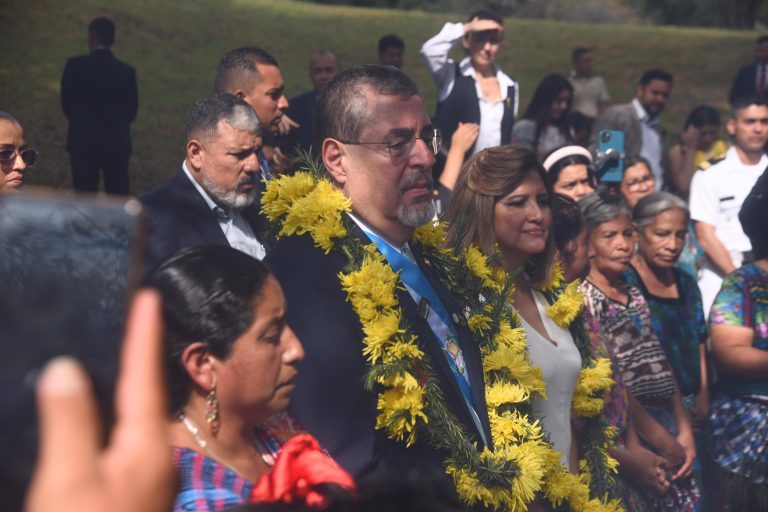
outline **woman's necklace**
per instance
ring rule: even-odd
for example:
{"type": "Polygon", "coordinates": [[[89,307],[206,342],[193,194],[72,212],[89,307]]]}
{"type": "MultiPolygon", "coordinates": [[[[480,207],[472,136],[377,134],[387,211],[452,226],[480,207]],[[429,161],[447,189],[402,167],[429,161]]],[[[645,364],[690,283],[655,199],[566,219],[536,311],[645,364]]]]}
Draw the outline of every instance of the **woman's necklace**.
{"type": "MultiPolygon", "coordinates": [[[[214,453],[208,445],[208,443],[202,436],[199,427],[188,417],[184,413],[180,413],[179,418],[181,422],[187,430],[193,437],[200,448],[211,458],[224,465],[238,474],[243,474],[233,466],[225,461],[219,456],[214,453]]],[[[258,442],[254,443],[261,456],[261,461],[262,459],[269,468],[274,464],[274,458],[270,453],[268,461],[258,442]]]]}

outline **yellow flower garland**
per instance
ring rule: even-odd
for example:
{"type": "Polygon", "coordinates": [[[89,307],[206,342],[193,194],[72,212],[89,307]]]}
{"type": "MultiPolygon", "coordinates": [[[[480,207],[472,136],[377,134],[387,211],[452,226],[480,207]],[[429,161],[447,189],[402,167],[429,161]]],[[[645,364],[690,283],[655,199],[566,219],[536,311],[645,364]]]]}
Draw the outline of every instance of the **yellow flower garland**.
{"type": "MultiPolygon", "coordinates": [[[[575,476],[561,466],[559,456],[543,438],[541,427],[529,414],[532,395],[546,396],[540,371],[530,363],[523,329],[513,327],[514,314],[500,320],[498,302],[482,304],[467,316],[467,326],[477,335],[488,341],[482,348],[485,391],[494,449],[478,451],[466,447],[467,436],[457,440],[441,440],[452,452],[445,469],[454,479],[459,496],[467,504],[482,503],[497,510],[522,511],[541,490],[555,504],[567,499],[575,510],[617,511],[616,503],[590,499],[588,467],[575,476]],[[498,474],[509,476],[498,482],[498,474]]],[[[372,244],[361,248],[356,270],[338,274],[342,288],[360,320],[364,335],[363,354],[370,366],[369,378],[384,389],[378,394],[376,428],[385,430],[390,438],[412,445],[422,428],[430,441],[439,443],[440,425],[454,423],[451,433],[461,429],[454,418],[440,408],[440,392],[431,381],[429,363],[403,318],[396,294],[398,276],[372,244]]],[[[328,182],[305,172],[299,172],[292,176],[282,176],[269,182],[262,200],[262,210],[270,221],[280,225],[277,237],[309,233],[317,246],[327,252],[349,240],[342,218],[342,213],[350,211],[351,203],[328,182]]],[[[511,293],[506,274],[496,267],[491,267],[483,254],[474,246],[461,259],[440,246],[444,240],[443,227],[431,225],[416,229],[413,239],[446,264],[460,267],[478,278],[485,290],[480,299],[511,293]]],[[[598,414],[602,406],[601,393],[610,377],[610,365],[600,364],[582,370],[574,399],[574,411],[598,414]]],[[[567,287],[548,313],[558,324],[567,323],[578,315],[576,290],[567,287]]],[[[558,289],[561,277],[553,272],[551,290],[558,289]]],[[[344,244],[344,250],[354,263],[353,248],[344,244]]]]}

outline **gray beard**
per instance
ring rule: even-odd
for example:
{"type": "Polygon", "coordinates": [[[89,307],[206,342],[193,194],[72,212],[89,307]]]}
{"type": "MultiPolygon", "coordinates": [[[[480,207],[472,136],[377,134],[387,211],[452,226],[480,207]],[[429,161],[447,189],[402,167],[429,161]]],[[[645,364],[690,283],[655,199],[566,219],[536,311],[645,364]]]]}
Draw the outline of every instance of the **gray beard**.
{"type": "Polygon", "coordinates": [[[236,188],[250,180],[241,180],[234,189],[230,190],[221,187],[207,179],[207,177],[201,174],[202,186],[215,202],[228,208],[241,209],[250,206],[256,199],[257,187],[248,192],[238,193],[236,188]]]}
{"type": "Polygon", "coordinates": [[[398,210],[398,218],[403,225],[410,227],[415,228],[423,225],[433,220],[435,213],[435,208],[433,200],[430,198],[429,200],[419,204],[409,206],[401,205],[398,210]]]}

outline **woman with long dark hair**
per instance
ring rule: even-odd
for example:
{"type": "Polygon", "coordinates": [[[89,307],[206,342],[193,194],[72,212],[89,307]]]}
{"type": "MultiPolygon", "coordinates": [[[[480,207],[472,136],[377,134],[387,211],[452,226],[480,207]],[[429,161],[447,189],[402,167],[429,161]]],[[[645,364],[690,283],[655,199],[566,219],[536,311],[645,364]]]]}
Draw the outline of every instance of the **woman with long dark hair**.
{"type": "Polygon", "coordinates": [[[568,116],[570,112],[573,94],[573,87],[565,76],[558,74],[552,74],[543,78],[537,87],[522,119],[513,126],[512,143],[533,150],[540,162],[552,150],[569,142],[570,138],[568,123],[568,116]]]}

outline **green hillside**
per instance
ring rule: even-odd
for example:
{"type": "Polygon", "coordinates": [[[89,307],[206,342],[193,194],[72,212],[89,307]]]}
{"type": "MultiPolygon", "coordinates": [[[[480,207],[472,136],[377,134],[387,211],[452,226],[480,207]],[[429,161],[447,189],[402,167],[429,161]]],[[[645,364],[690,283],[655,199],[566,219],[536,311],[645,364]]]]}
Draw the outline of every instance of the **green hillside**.
{"type": "MultiPolygon", "coordinates": [[[[3,26],[0,47],[0,108],[17,116],[26,127],[26,140],[41,152],[41,163],[30,174],[29,183],[67,188],[70,184],[68,156],[64,149],[67,125],[59,104],[59,80],[67,57],[85,52],[86,26],[95,15],[107,15],[116,21],[118,30],[114,53],[137,68],[140,94],[140,113],[132,129],[135,149],[131,164],[134,193],[141,193],[176,171],[183,157],[182,132],[183,117],[191,102],[211,89],[214,70],[220,56],[228,49],[245,44],[261,45],[271,51],[281,63],[289,97],[308,89],[307,58],[312,50],[321,46],[338,52],[345,67],[373,61],[378,36],[393,31],[403,36],[407,45],[405,70],[417,80],[429,105],[434,105],[435,90],[418,55],[419,44],[438,31],[445,21],[463,19],[453,15],[322,6],[286,0],[193,0],[179,1],[115,0],[108,2],[93,0],[9,0],[0,17],[3,26]]],[[[570,48],[581,44],[595,49],[596,71],[605,76],[613,101],[625,101],[631,96],[639,73],[647,67],[663,67],[675,73],[675,88],[664,123],[670,134],[676,134],[685,115],[695,104],[707,102],[725,111],[727,89],[738,65],[751,61],[753,33],[626,25],[597,25],[509,19],[506,23],[505,43],[500,53],[500,65],[521,83],[523,108],[540,78],[549,72],[567,72],[570,48]]]]}

